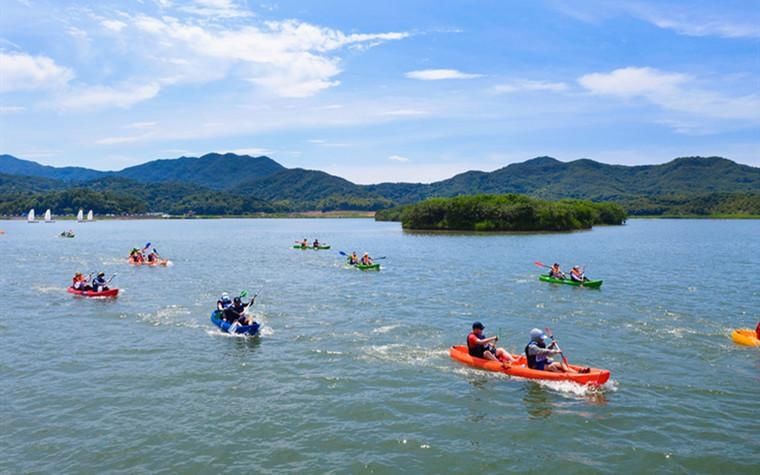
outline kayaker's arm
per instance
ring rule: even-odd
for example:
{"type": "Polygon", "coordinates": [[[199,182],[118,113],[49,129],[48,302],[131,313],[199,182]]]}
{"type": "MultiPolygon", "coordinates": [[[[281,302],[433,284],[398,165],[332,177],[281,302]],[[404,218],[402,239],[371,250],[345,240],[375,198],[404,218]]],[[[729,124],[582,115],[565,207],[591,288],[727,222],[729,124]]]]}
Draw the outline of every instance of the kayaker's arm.
{"type": "Polygon", "coordinates": [[[535,345],[529,345],[528,351],[530,354],[535,356],[540,355],[552,355],[560,353],[560,351],[556,349],[550,348],[541,348],[535,345]]]}

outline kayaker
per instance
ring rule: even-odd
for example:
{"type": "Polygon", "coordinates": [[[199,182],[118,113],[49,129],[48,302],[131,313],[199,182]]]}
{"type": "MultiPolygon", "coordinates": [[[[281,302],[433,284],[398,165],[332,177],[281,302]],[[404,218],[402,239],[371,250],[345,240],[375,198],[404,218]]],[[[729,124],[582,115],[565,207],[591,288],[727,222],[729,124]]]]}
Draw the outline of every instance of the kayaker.
{"type": "Polygon", "coordinates": [[[555,362],[550,358],[553,355],[562,353],[556,346],[555,342],[551,342],[547,347],[546,341],[550,338],[544,332],[537,328],[530,330],[530,341],[525,348],[528,368],[544,371],[573,373],[586,372],[590,372],[587,370],[577,371],[565,364],[564,361],[555,362]]]}
{"type": "Polygon", "coordinates": [[[571,279],[576,282],[585,282],[589,280],[589,279],[585,277],[583,270],[577,265],[572,268],[570,275],[571,279]]]}
{"type": "Polygon", "coordinates": [[[236,320],[236,318],[231,318],[232,314],[227,311],[232,305],[232,301],[229,296],[228,292],[223,292],[220,298],[217,302],[217,310],[222,313],[222,318],[227,321],[231,322],[236,320]]]}
{"type": "Polygon", "coordinates": [[[303,248],[307,248],[308,246],[308,242],[307,238],[303,238],[303,239],[301,243],[301,247],[303,248]]]}
{"type": "Polygon", "coordinates": [[[99,272],[96,277],[96,278],[92,280],[92,290],[99,292],[105,291],[109,290],[108,283],[105,278],[105,272],[99,272]]]}
{"type": "Polygon", "coordinates": [[[254,320],[251,316],[246,316],[246,310],[249,306],[253,304],[255,300],[255,296],[247,303],[243,303],[241,297],[238,296],[233,299],[233,305],[225,311],[230,312],[232,317],[237,317],[235,321],[242,325],[249,325],[253,324],[254,320]]]}
{"type": "Polygon", "coordinates": [[[562,272],[559,264],[558,263],[554,263],[550,269],[549,274],[550,277],[557,279],[562,279],[562,280],[566,279],[566,275],[562,272]]]}
{"type": "Polygon", "coordinates": [[[484,333],[484,326],[481,322],[477,321],[472,324],[472,331],[467,338],[468,353],[472,356],[505,363],[510,363],[514,362],[518,359],[502,348],[498,348],[492,344],[498,340],[498,336],[486,337],[484,333]]]}
{"type": "Polygon", "coordinates": [[[83,276],[82,272],[76,272],[72,280],[72,289],[83,291],[92,290],[92,288],[87,282],[87,278],[83,276]]]}
{"type": "Polygon", "coordinates": [[[368,252],[365,252],[362,257],[360,261],[361,264],[364,265],[372,265],[373,263],[372,259],[369,255],[368,252]]]}
{"type": "Polygon", "coordinates": [[[129,257],[132,263],[138,264],[143,262],[144,258],[140,250],[136,248],[133,248],[131,252],[129,257]]]}
{"type": "Polygon", "coordinates": [[[315,238],[313,242],[313,246],[314,248],[318,248],[320,247],[320,243],[319,243],[318,239],[315,238]]]}
{"type": "Polygon", "coordinates": [[[351,265],[355,265],[359,263],[359,259],[356,252],[354,250],[350,256],[349,256],[348,260],[348,264],[351,265]]]}
{"type": "Polygon", "coordinates": [[[150,263],[155,263],[159,262],[160,258],[160,257],[156,250],[154,248],[151,253],[149,253],[147,257],[147,261],[150,263]]]}

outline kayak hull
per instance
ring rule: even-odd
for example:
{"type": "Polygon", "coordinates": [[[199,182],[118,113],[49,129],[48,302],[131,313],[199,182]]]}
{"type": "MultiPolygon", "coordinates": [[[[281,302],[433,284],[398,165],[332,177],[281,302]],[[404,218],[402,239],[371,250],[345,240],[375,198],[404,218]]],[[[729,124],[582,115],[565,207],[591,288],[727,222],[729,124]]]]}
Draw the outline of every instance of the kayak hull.
{"type": "Polygon", "coordinates": [[[222,319],[221,314],[218,310],[214,310],[211,314],[210,318],[212,323],[225,333],[236,334],[251,336],[259,336],[260,324],[255,322],[250,325],[235,325],[233,329],[233,324],[232,324],[222,319]]]}
{"type": "MultiPolygon", "coordinates": [[[[452,359],[456,360],[469,366],[488,371],[499,372],[512,376],[529,379],[552,381],[568,381],[577,383],[583,385],[593,385],[597,386],[605,384],[609,379],[611,375],[610,371],[602,369],[590,368],[590,373],[556,373],[548,371],[541,371],[528,368],[525,357],[520,355],[518,362],[508,365],[504,365],[500,362],[493,361],[475,357],[470,355],[466,346],[455,345],[451,347],[449,352],[452,359]]],[[[572,368],[577,370],[583,368],[583,366],[573,365],[568,365],[572,368]]]]}
{"type": "Polygon", "coordinates": [[[295,245],[293,247],[294,249],[309,250],[327,250],[331,249],[331,246],[329,245],[315,247],[311,246],[307,246],[295,245]]]}
{"type": "Polygon", "coordinates": [[[160,266],[167,266],[169,265],[171,261],[167,259],[166,260],[162,260],[154,262],[137,262],[129,261],[129,264],[135,266],[149,266],[153,267],[160,266]]]}
{"type": "Polygon", "coordinates": [[[581,287],[590,288],[600,288],[604,280],[590,280],[582,283],[568,279],[560,279],[554,278],[544,274],[539,276],[540,281],[552,283],[557,284],[562,284],[581,287]]]}
{"type": "Polygon", "coordinates": [[[365,271],[379,271],[380,269],[380,264],[362,265],[364,264],[355,264],[354,267],[360,270],[365,271]]]}
{"type": "Polygon", "coordinates": [[[748,329],[738,329],[733,331],[731,337],[733,341],[737,344],[745,346],[757,347],[760,346],[760,339],[758,339],[756,334],[754,330],[748,329]]]}
{"type": "Polygon", "coordinates": [[[113,298],[118,297],[119,289],[115,288],[100,292],[92,291],[85,291],[77,290],[71,287],[67,287],[67,292],[78,296],[96,298],[96,297],[105,298],[113,298]]]}

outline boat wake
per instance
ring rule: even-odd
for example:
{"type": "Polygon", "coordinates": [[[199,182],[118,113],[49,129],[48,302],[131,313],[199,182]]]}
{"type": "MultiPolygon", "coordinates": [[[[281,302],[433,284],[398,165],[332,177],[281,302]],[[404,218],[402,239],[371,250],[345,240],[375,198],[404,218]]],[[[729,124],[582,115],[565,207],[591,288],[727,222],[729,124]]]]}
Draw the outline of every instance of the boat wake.
{"type": "Polygon", "coordinates": [[[179,305],[168,305],[154,312],[137,314],[140,321],[147,323],[153,326],[169,326],[189,328],[203,328],[200,324],[189,320],[185,317],[192,314],[189,310],[179,305]]]}

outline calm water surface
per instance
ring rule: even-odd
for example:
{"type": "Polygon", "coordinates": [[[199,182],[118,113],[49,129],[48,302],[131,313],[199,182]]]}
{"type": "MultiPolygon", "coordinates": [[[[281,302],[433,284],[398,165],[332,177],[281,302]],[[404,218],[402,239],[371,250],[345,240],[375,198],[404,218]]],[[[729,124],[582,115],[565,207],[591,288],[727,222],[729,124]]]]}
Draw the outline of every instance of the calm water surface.
{"type": "Polygon", "coordinates": [[[465,235],[404,233],[397,224],[358,220],[202,220],[194,221],[106,221],[87,224],[0,222],[0,339],[0,473],[123,472],[233,473],[332,472],[339,473],[460,472],[760,473],[760,350],[735,346],[728,337],[732,328],[754,326],[760,317],[760,221],[633,220],[624,226],[567,234],[465,235]],[[522,351],[530,328],[551,326],[571,361],[610,368],[613,380],[597,393],[571,384],[541,384],[473,370],[449,360],[448,346],[462,343],[474,319],[482,320],[509,350],[522,351]],[[265,329],[262,339],[222,336],[207,319],[220,292],[261,291],[255,310],[265,329]],[[601,291],[540,283],[534,261],[586,264],[589,276],[606,279],[601,291]],[[64,292],[74,270],[112,272],[123,293],[117,300],[84,300],[64,292]],[[167,268],[132,268],[122,257],[148,240],[176,264],[167,268]],[[364,252],[387,257],[379,274],[345,269],[337,250],[364,252]],[[332,243],[334,251],[297,251],[291,242],[304,236],[332,243]],[[59,239],[55,234],[72,226],[76,239],[59,239]]]}

